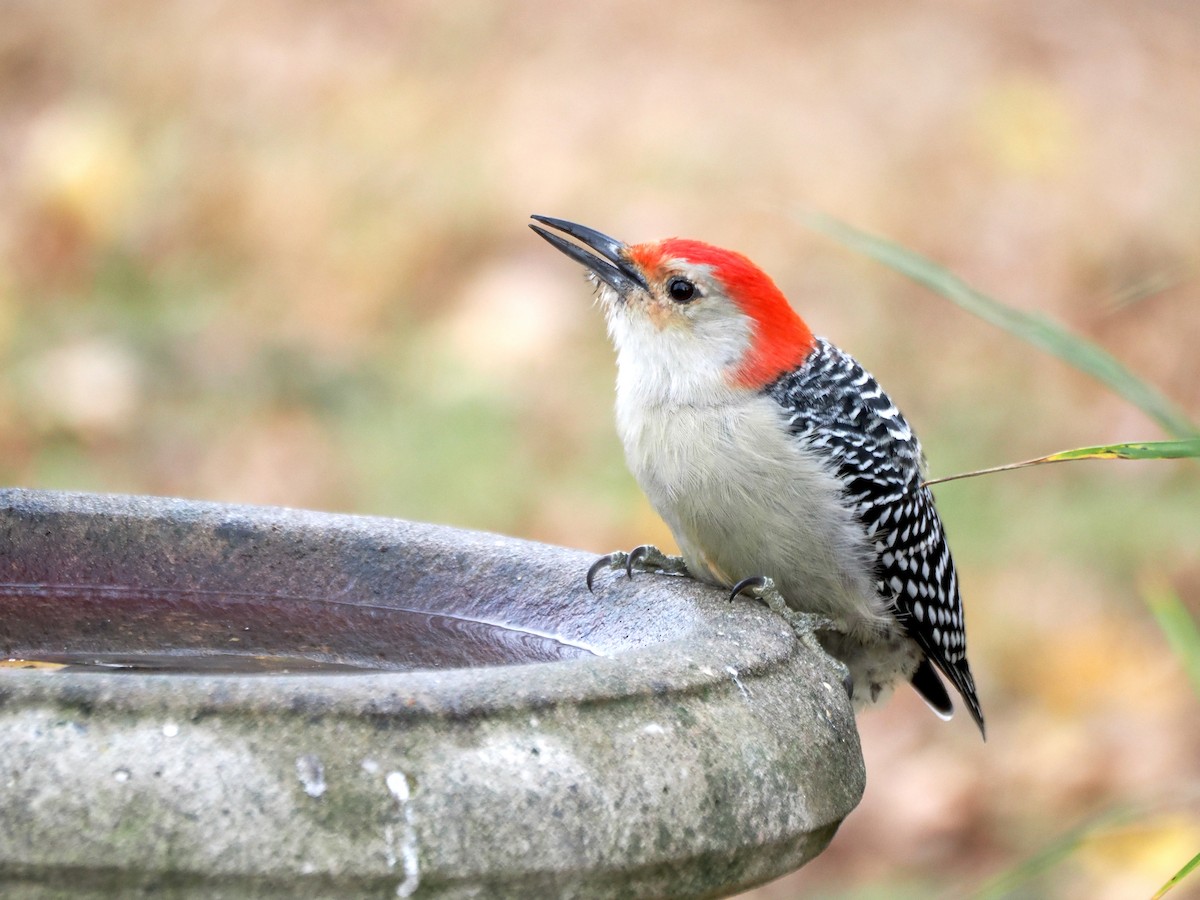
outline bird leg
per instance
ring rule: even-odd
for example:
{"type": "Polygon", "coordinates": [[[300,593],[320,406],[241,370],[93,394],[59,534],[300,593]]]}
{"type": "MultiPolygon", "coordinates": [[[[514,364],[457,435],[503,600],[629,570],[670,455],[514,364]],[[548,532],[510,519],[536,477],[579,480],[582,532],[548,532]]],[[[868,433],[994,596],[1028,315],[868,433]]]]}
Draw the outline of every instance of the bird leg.
{"type": "Polygon", "coordinates": [[[647,573],[666,575],[690,576],[682,556],[668,556],[652,545],[641,545],[629,552],[615,551],[598,558],[587,571],[586,582],[589,591],[593,591],[593,582],[596,574],[603,569],[624,570],[627,576],[632,579],[634,570],[647,573]]]}
{"type": "Polygon", "coordinates": [[[743,594],[764,603],[769,609],[787,622],[799,640],[811,649],[819,651],[825,655],[829,654],[821,645],[816,636],[816,632],[845,630],[827,616],[805,612],[791,608],[777,588],[774,581],[769,576],[759,575],[745,578],[734,585],[729,596],[730,603],[743,594]]]}

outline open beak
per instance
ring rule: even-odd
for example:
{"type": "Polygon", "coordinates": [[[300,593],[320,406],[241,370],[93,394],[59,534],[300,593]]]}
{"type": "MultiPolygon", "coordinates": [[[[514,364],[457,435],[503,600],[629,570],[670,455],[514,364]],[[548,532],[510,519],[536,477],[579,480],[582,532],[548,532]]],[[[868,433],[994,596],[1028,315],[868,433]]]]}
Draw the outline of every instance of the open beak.
{"type": "Polygon", "coordinates": [[[642,274],[621,256],[626,244],[589,228],[564,220],[533,214],[534,220],[562,232],[580,242],[584,247],[572,243],[535,225],[530,225],[531,229],[559,250],[584,266],[623,296],[635,287],[647,290],[648,286],[642,274]]]}

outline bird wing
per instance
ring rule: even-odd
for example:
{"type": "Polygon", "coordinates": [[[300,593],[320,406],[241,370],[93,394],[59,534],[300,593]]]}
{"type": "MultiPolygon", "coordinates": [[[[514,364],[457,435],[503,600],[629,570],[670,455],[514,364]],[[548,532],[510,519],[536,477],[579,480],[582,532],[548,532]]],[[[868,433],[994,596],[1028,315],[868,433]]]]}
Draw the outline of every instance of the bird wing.
{"type": "MultiPolygon", "coordinates": [[[[983,730],[983,716],[967,660],[963,612],[954,562],[930,490],[922,485],[924,462],[920,444],[901,413],[874,379],[854,359],[822,339],[805,365],[768,388],[789,414],[791,432],[826,455],[875,548],[877,588],[911,638],[962,695],[974,720],[983,730]]],[[[923,668],[914,686],[937,708],[944,706],[944,689],[940,694],[929,684],[935,673],[923,668]]]]}

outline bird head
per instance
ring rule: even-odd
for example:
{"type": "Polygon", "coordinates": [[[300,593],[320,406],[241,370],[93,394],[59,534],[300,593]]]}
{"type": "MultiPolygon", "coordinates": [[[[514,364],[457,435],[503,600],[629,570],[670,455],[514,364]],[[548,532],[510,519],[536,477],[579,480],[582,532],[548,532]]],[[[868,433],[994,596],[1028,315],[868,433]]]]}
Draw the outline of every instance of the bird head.
{"type": "Polygon", "coordinates": [[[536,233],[587,269],[599,292],[622,368],[629,362],[644,370],[648,365],[680,385],[703,388],[705,382],[716,381],[731,389],[760,389],[803,363],[815,344],[813,335],[773,281],[744,255],[699,241],[676,238],[629,245],[587,227],[564,220],[536,215],[531,218],[578,241],[573,243],[537,225],[530,226],[536,233]]]}

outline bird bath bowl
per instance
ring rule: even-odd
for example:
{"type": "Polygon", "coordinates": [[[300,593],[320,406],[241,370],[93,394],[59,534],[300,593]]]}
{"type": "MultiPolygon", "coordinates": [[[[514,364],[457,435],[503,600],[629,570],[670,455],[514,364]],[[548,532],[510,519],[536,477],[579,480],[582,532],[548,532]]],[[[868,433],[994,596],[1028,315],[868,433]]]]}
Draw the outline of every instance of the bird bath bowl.
{"type": "Polygon", "coordinates": [[[752,602],[729,604],[720,592],[683,578],[601,575],[594,596],[585,589],[586,553],[490,535],[400,521],[149,498],[0,490],[0,893],[7,897],[98,897],[150,893],[202,897],[720,896],[791,871],[821,851],[863,793],[864,772],[857,734],[837,664],[796,640],[785,623],[752,602]]]}

